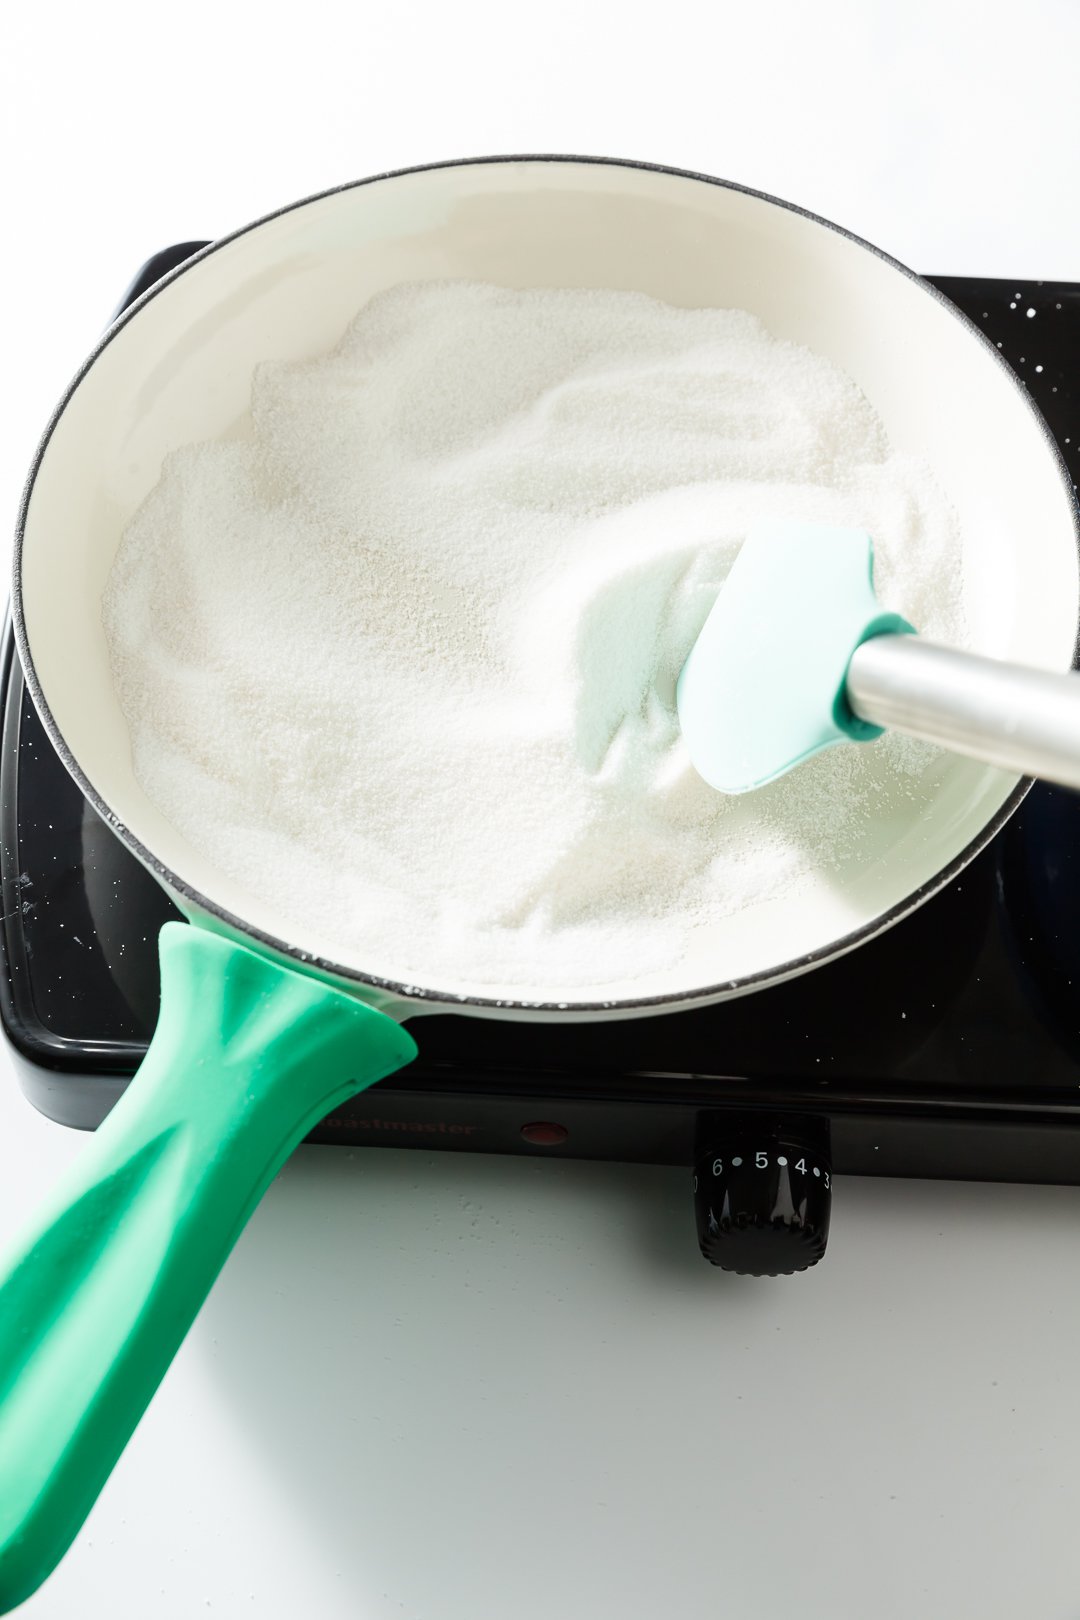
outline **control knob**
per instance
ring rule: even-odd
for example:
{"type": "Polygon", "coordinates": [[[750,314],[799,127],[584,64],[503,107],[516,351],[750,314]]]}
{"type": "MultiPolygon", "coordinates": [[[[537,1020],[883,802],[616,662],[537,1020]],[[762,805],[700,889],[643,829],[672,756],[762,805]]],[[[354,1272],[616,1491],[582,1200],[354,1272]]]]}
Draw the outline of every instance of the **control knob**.
{"type": "Polygon", "coordinates": [[[733,1117],[729,1128],[714,1119],[705,1131],[699,1133],[693,1187],[699,1241],[703,1257],[727,1271],[758,1276],[774,1276],[804,1271],[821,1260],[827,1244],[831,1199],[831,1165],[828,1155],[812,1143],[821,1131],[743,1129],[743,1120],[733,1117]]]}

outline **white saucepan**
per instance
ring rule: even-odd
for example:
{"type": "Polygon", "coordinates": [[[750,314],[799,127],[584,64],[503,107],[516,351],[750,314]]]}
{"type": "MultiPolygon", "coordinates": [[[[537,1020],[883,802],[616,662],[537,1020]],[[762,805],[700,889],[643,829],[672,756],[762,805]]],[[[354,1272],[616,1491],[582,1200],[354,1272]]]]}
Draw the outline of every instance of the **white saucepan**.
{"type": "Polygon", "coordinates": [[[931,896],[972,858],[1018,804],[1024,783],[966,759],[943,757],[932,767],[930,812],[887,797],[857,856],[794,892],[719,920],[680,962],[622,984],[598,969],[594,994],[551,982],[474,985],[465,960],[453,982],[418,986],[393,962],[371,960],[329,937],[299,937],[270,894],[253,894],[212,866],[164,819],[137,782],[102,625],[101,598],[124,527],[158,479],[165,454],[188,443],[242,432],[257,363],[313,357],[332,347],[366,298],[398,282],[462,277],[506,285],[635,289],[677,305],[746,308],[772,331],[836,361],[866,393],[895,447],[929,462],[977,546],[966,595],[974,650],[1056,671],[1073,664],[1078,618],[1077,510],[1070,482],[1046,426],[996,351],[939,293],[874,248],[799,209],[709,177],[609,159],[528,157],[467,161],[382,175],[290,206],[205,249],[150,290],[104,336],[50,423],[30,476],[17,545],[13,615],[27,682],[51,738],[90,801],[163,883],[193,926],[169,924],[162,937],[163,1003],[159,1027],[143,1068],[92,1142],[73,1179],[51,1199],[0,1284],[0,1609],[15,1606],[43,1579],[71,1541],[258,1198],[296,1142],[342,1098],[408,1062],[415,1049],[401,1022],[427,1011],[532,1019],[623,1018],[696,1006],[782,980],[857,946],[931,896]]]}

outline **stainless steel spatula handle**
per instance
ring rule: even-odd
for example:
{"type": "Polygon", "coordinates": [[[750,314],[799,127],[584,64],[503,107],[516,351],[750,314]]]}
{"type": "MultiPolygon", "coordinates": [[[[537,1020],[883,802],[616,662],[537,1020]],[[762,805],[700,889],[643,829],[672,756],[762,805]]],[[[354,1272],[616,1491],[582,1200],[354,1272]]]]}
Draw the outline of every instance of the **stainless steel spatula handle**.
{"type": "Polygon", "coordinates": [[[846,694],[854,713],[870,723],[903,732],[1009,770],[1080,789],[1080,673],[1056,674],[1018,666],[929,643],[915,635],[886,634],[868,639],[857,648],[847,669],[846,694]]]}

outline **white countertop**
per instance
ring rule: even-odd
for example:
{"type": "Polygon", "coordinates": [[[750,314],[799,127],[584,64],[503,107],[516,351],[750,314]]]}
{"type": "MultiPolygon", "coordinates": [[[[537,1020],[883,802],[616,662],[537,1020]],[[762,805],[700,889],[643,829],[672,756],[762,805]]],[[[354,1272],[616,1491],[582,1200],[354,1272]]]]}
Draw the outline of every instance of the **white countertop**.
{"type": "MultiPolygon", "coordinates": [[[[1080,1433],[1080,1190],[837,1180],[829,1255],[813,1273],[772,1282],[722,1277],[698,1258],[684,1171],[379,1150],[302,1149],[257,1212],[71,1554],[24,1611],[29,1620],[187,1620],[204,1613],[329,1620],[652,1620],[671,1611],[741,1620],[1075,1619],[1080,1612],[1076,1438],[1080,1433]]],[[[487,152],[578,152],[652,159],[725,176],[804,203],[928,272],[1080,279],[1075,81],[1080,13],[1068,0],[1006,5],[831,3],[734,7],[676,0],[636,24],[614,3],[357,9],[308,3],[286,24],[192,0],[174,14],[117,2],[63,14],[27,6],[5,26],[6,199],[17,234],[2,268],[5,354],[0,492],[12,522],[21,479],[50,410],[140,261],[171,241],[219,234],[295,196],[387,167],[487,152]]],[[[34,1114],[0,1053],[0,1232],[6,1232],[80,1148],[80,1137],[34,1114]]]]}

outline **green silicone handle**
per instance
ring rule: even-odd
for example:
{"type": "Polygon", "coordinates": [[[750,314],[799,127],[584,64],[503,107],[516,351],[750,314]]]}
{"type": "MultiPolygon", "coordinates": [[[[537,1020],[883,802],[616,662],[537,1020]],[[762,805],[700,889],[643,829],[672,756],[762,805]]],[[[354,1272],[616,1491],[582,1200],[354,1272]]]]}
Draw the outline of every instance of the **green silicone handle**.
{"type": "Polygon", "coordinates": [[[72,1174],[49,1202],[0,1280],[0,1613],[30,1596],[67,1550],[130,1436],[258,1200],[288,1156],[315,1123],[341,1101],[408,1063],[417,1053],[412,1037],[394,1020],[340,991],[194,926],[171,922],[161,931],[162,1007],[156,1032],[139,1074],[95,1134],[72,1174]]]}

